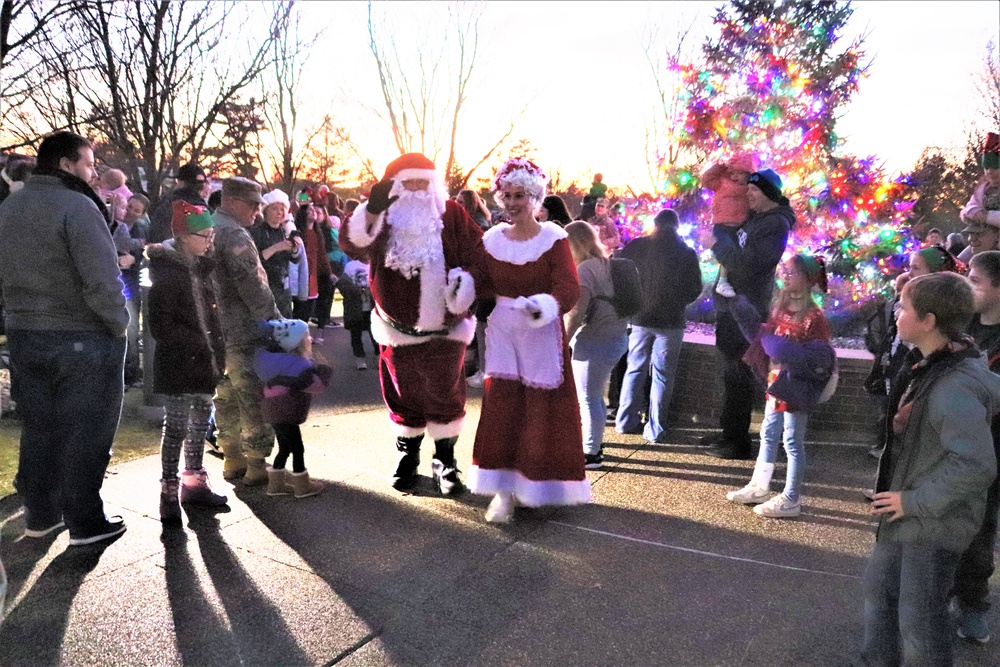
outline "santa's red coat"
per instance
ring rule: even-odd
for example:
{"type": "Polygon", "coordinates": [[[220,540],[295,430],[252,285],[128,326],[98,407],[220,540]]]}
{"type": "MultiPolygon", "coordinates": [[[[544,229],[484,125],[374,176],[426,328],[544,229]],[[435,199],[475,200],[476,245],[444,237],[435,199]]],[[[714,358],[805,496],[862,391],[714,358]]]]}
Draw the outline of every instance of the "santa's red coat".
{"type": "MultiPolygon", "coordinates": [[[[366,207],[363,205],[356,210],[339,235],[340,246],[349,257],[369,263],[371,294],[382,313],[405,327],[416,328],[424,314],[424,321],[440,322],[441,329],[451,329],[470,316],[469,310],[454,314],[445,307],[444,286],[432,285],[433,289],[442,291],[434,306],[443,309],[442,317],[427,317],[427,299],[422,299],[422,289],[426,282],[425,271],[408,279],[396,270],[385,266],[392,228],[382,215],[379,219],[380,226],[373,238],[363,233],[362,227],[366,225],[366,207]],[[422,303],[426,312],[421,313],[422,303]]],[[[449,199],[442,217],[443,227],[441,234],[444,259],[444,275],[454,268],[462,268],[471,275],[478,293],[486,278],[485,257],[481,230],[462,207],[449,199]]],[[[394,345],[390,341],[383,344],[394,345]]]]}
{"type": "Polygon", "coordinates": [[[446,201],[441,234],[444,266],[425,267],[409,278],[385,265],[393,228],[382,214],[373,229],[367,229],[366,206],[359,207],[339,233],[339,242],[346,255],[370,264],[369,279],[373,298],[378,307],[372,318],[372,334],[381,345],[380,376],[384,398],[398,435],[410,437],[427,430],[433,439],[458,436],[465,413],[466,386],[463,370],[465,348],[475,332],[475,322],[469,311],[473,295],[486,288],[486,257],[481,231],[462,207],[451,201],[446,201]],[[465,271],[463,308],[459,309],[446,298],[448,274],[454,269],[465,271]]]}

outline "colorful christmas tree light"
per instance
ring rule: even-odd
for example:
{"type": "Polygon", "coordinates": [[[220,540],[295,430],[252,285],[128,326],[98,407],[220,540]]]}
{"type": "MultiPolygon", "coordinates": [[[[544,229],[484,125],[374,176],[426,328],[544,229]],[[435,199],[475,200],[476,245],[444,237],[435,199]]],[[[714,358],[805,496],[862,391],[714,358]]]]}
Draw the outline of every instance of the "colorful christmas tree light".
{"type": "Polygon", "coordinates": [[[685,104],[675,122],[673,161],[661,160],[657,166],[661,185],[657,199],[629,203],[625,212],[625,239],[647,232],[649,217],[662,206],[674,207],[691,230],[710,228],[711,193],[701,188],[696,175],[712,164],[740,151],[754,152],[761,164],[777,171],[799,220],[789,244],[789,253],[808,250],[826,255],[831,275],[831,296],[826,307],[848,307],[887,291],[901,264],[892,259],[920,245],[909,235],[909,216],[917,195],[906,179],[888,177],[875,157],[860,158],[841,152],[842,142],[834,130],[838,114],[856,91],[867,67],[860,38],[841,49],[840,35],[853,11],[849,2],[794,0],[732,0],[718,10],[714,20],[720,34],[703,45],[701,64],[672,62],[670,74],[679,81],[678,96],[685,104]]]}

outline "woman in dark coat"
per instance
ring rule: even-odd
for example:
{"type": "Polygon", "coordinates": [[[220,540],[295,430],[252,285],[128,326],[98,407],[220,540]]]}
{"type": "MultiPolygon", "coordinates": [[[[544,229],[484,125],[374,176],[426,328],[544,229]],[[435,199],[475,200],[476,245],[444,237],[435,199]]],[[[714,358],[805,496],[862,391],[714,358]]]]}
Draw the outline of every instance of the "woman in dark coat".
{"type": "Polygon", "coordinates": [[[161,447],[162,478],[161,482],[160,513],[162,522],[180,522],[180,503],[218,506],[227,503],[227,498],[212,492],[202,462],[204,440],[212,408],[212,395],[225,367],[224,345],[212,272],[214,264],[206,255],[212,248],[214,221],[204,208],[177,201],[173,205],[172,229],[174,240],[147,246],[152,285],[149,295],[148,313],[150,330],[156,342],[153,361],[154,375],[154,392],[166,395],[166,409],[161,447]],[[182,447],[185,460],[185,470],[180,481],[177,475],[182,447]]]}

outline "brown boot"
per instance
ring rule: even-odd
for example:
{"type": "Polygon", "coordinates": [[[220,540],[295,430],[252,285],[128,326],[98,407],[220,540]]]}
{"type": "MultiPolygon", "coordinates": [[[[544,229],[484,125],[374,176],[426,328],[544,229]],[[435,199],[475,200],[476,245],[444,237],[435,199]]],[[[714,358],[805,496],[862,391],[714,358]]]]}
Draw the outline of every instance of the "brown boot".
{"type": "Polygon", "coordinates": [[[304,471],[300,473],[288,472],[288,479],[294,491],[295,498],[303,498],[313,496],[319,494],[322,490],[324,485],[320,482],[311,480],[308,471],[304,471]]]}
{"type": "Polygon", "coordinates": [[[228,481],[236,481],[242,479],[247,471],[248,463],[241,446],[239,442],[233,443],[227,439],[225,440],[220,439],[219,443],[223,452],[224,461],[223,478],[228,481]]]}
{"type": "Polygon", "coordinates": [[[274,496],[291,495],[294,491],[293,487],[289,484],[285,468],[279,469],[267,466],[268,484],[266,492],[268,496],[274,496]]]}
{"type": "Polygon", "coordinates": [[[247,469],[243,479],[243,486],[257,486],[265,484],[269,481],[266,461],[262,458],[247,457],[247,469]]]}
{"type": "Polygon", "coordinates": [[[178,494],[179,481],[176,477],[172,479],[161,479],[161,489],[159,511],[161,519],[161,523],[168,524],[179,524],[182,519],[181,509],[178,494]]]}
{"type": "Polygon", "coordinates": [[[227,504],[227,496],[214,493],[209,484],[207,472],[202,468],[197,470],[186,471],[182,473],[182,482],[180,490],[180,502],[212,507],[219,507],[227,504]]]}

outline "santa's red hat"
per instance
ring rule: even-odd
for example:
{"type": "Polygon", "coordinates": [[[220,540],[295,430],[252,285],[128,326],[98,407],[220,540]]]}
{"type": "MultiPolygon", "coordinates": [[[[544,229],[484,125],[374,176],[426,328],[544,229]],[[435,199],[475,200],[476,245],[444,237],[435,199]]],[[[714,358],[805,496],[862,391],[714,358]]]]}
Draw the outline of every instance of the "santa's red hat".
{"type": "Polygon", "coordinates": [[[388,164],[383,180],[391,179],[398,183],[408,180],[415,180],[422,179],[434,182],[438,180],[438,174],[434,163],[427,157],[419,153],[410,153],[402,155],[388,164]]]}
{"type": "Polygon", "coordinates": [[[323,183],[311,192],[311,200],[313,204],[320,206],[327,206],[328,201],[329,187],[323,183]]]}

